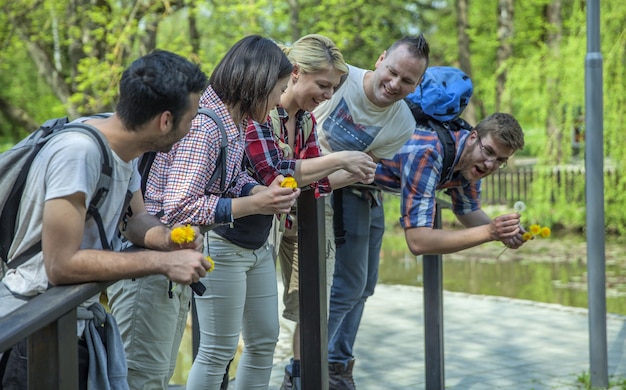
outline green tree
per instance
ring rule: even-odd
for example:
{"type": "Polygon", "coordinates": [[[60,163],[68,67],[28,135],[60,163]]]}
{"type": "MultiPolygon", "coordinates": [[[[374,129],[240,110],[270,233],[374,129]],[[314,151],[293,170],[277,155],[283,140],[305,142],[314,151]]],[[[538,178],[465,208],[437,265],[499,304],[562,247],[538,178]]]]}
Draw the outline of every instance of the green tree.
{"type": "MultiPolygon", "coordinates": [[[[584,194],[584,179],[577,180],[573,189],[564,186],[552,172],[556,166],[574,163],[571,141],[573,129],[584,116],[584,60],[586,52],[586,12],[584,0],[456,0],[452,2],[421,0],[409,2],[394,0],[289,0],[285,2],[269,0],[195,0],[141,1],[119,0],[0,0],[0,86],[0,136],[16,140],[48,117],[66,115],[71,117],[113,109],[121,70],[131,61],[157,47],[175,52],[196,60],[208,74],[232,44],[245,35],[260,34],[288,45],[304,34],[321,33],[336,41],[348,63],[371,69],[379,55],[394,41],[402,36],[423,32],[431,46],[431,65],[459,66],[471,75],[475,89],[472,109],[468,113],[473,124],[498,109],[515,114],[527,133],[527,147],[523,154],[539,157],[539,164],[531,195],[537,215],[542,222],[583,227],[584,223],[584,201],[577,194],[584,194]]],[[[604,141],[607,171],[605,194],[607,227],[618,232],[626,231],[626,216],[621,212],[626,205],[626,178],[623,174],[626,150],[622,140],[622,119],[625,113],[626,32],[623,21],[626,17],[626,3],[602,1],[601,6],[601,30],[604,65],[604,141]]],[[[583,129],[585,135],[595,134],[595,129],[583,129]]]]}

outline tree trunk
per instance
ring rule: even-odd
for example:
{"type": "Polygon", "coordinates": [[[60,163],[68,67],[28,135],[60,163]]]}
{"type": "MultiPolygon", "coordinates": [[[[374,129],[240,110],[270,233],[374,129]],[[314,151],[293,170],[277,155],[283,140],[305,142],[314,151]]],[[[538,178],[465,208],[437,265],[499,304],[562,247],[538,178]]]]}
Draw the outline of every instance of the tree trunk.
{"type": "Polygon", "coordinates": [[[70,98],[72,94],[70,87],[66,82],[63,75],[56,69],[52,60],[47,54],[47,52],[34,41],[30,40],[27,36],[22,35],[22,38],[25,43],[27,51],[28,51],[40,74],[43,77],[59,99],[67,108],[70,116],[77,117],[79,114],[75,107],[70,102],[70,98]]]}
{"type": "MultiPolygon", "coordinates": [[[[562,123],[564,123],[564,116],[568,113],[559,107],[560,95],[559,85],[560,81],[556,71],[548,75],[546,82],[548,101],[548,108],[546,123],[547,140],[548,140],[546,151],[547,155],[555,158],[554,163],[559,164],[563,162],[563,151],[561,146],[563,138],[563,134],[562,123]]],[[[561,0],[553,0],[553,3],[547,5],[545,10],[546,24],[549,28],[546,37],[546,44],[549,49],[547,56],[549,62],[551,58],[558,58],[560,54],[560,46],[562,38],[561,0]]]]}
{"type": "MultiPolygon", "coordinates": [[[[460,69],[468,75],[473,80],[471,61],[470,39],[467,30],[469,27],[467,11],[469,0],[456,0],[457,20],[457,35],[460,69]]],[[[481,106],[481,101],[475,96],[473,96],[463,113],[463,118],[473,125],[477,124],[476,106],[481,106]]]]}
{"type": "Polygon", "coordinates": [[[299,14],[300,8],[298,0],[288,0],[289,7],[290,11],[289,16],[289,23],[291,34],[292,43],[300,38],[301,34],[299,23],[299,14]]]}
{"type": "Polygon", "coordinates": [[[510,102],[503,102],[505,92],[507,77],[507,61],[512,56],[513,52],[511,41],[514,32],[513,21],[514,5],[512,0],[498,0],[498,27],[497,34],[498,46],[496,54],[496,99],[495,103],[496,111],[511,111],[511,107],[510,102]]]}
{"type": "MultiPolygon", "coordinates": [[[[196,18],[197,14],[197,6],[193,2],[188,9],[188,16],[189,30],[190,40],[192,48],[194,54],[199,54],[200,50],[200,36],[199,32],[197,28],[196,18]]],[[[156,39],[156,33],[155,36],[156,39]]]]}
{"type": "MultiPolygon", "coordinates": [[[[143,24],[145,25],[144,30],[145,33],[140,37],[141,46],[140,55],[144,55],[150,53],[156,48],[156,44],[159,21],[159,15],[151,14],[146,14],[142,20],[143,24]]],[[[190,23],[189,27],[190,35],[190,41],[195,53],[197,53],[196,47],[199,46],[198,39],[198,33],[195,27],[195,12],[190,11],[188,19],[190,23]],[[194,31],[196,35],[194,40],[194,31]],[[192,19],[194,23],[192,26],[192,19]]]]}
{"type": "Polygon", "coordinates": [[[35,130],[38,126],[38,125],[30,116],[27,112],[20,108],[13,105],[8,101],[0,96],[0,111],[11,124],[11,130],[12,128],[11,136],[17,140],[20,136],[20,129],[31,131],[35,130]]]}

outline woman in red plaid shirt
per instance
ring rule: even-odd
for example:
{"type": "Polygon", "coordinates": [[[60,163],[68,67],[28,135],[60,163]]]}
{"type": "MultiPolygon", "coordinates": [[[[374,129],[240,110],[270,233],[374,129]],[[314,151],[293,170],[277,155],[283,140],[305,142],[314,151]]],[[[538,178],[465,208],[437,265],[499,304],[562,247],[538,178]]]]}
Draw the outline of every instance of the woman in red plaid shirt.
{"type": "MultiPolygon", "coordinates": [[[[322,156],[315,129],[317,124],[311,112],[322,102],[329,99],[347,75],[348,69],[342,55],[332,40],[324,36],[312,34],[301,38],[290,47],[283,47],[283,51],[294,66],[285,92],[281,95],[280,104],[270,115],[266,123],[249,121],[246,136],[246,163],[259,183],[267,185],[280,175],[295,178],[300,187],[311,186],[317,196],[330,194],[331,190],[358,182],[371,183],[376,166],[371,157],[361,151],[343,151],[322,156]]],[[[295,213],[293,209],[287,220],[280,222],[280,231],[285,231],[281,238],[269,238],[278,245],[284,290],[283,299],[285,307],[283,317],[296,322],[293,343],[294,357],[285,370],[285,378],[281,389],[300,389],[299,357],[299,310],[297,232],[295,213]]],[[[327,285],[329,290],[332,280],[334,254],[327,250],[327,285]]],[[[334,240],[333,226],[326,226],[326,240],[334,240]]],[[[258,216],[264,218],[270,223],[266,216],[258,216]]],[[[326,248],[335,248],[332,244],[326,248]]]]}

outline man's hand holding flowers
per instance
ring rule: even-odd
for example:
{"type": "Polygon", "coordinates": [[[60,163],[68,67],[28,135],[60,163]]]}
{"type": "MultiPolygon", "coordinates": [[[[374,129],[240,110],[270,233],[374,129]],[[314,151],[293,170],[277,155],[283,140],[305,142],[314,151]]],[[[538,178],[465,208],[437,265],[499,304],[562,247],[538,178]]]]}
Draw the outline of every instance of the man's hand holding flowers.
{"type": "Polygon", "coordinates": [[[203,248],[203,236],[197,226],[185,225],[175,225],[170,232],[171,250],[186,249],[194,249],[202,252],[203,248]]]}

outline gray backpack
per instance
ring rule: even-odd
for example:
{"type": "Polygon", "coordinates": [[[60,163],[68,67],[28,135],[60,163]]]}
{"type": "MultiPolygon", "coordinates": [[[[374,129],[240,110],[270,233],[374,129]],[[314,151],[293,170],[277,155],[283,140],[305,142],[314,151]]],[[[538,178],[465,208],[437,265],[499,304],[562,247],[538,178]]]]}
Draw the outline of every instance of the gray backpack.
{"type": "MultiPolygon", "coordinates": [[[[16,258],[8,262],[8,253],[15,236],[16,219],[29,170],[34,159],[43,146],[55,135],[72,131],[89,135],[100,148],[102,156],[102,163],[101,172],[96,191],[89,205],[87,212],[87,218],[92,217],[98,226],[101,242],[104,249],[110,249],[110,245],[106,235],[98,209],[109,190],[113,168],[111,151],[107,141],[101,133],[93,127],[84,123],[70,122],[67,117],[48,120],[32,133],[10,149],[0,154],[0,256],[9,268],[16,268],[41,251],[41,241],[16,258]]],[[[105,117],[110,114],[100,114],[93,117],[105,117]]]]}

